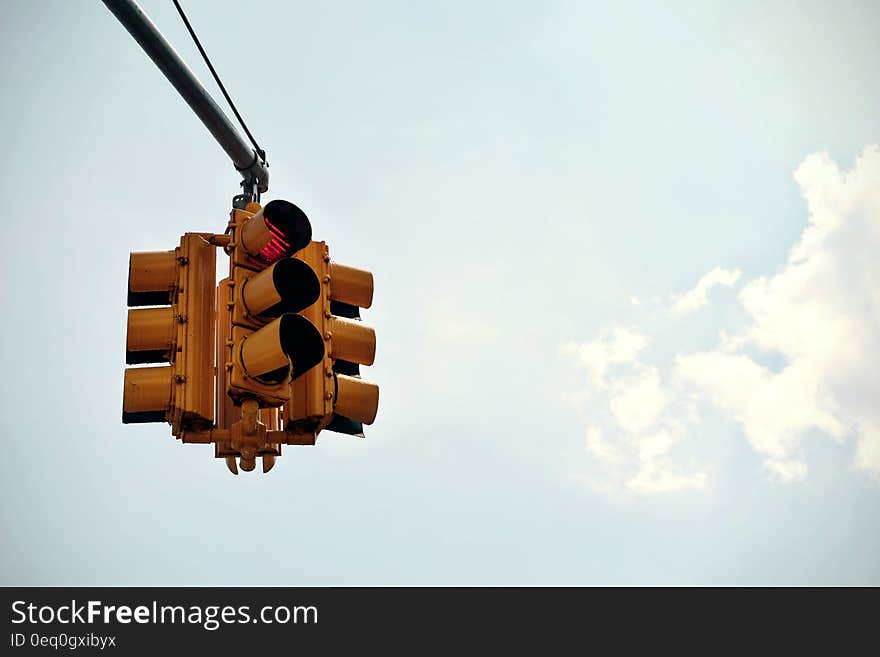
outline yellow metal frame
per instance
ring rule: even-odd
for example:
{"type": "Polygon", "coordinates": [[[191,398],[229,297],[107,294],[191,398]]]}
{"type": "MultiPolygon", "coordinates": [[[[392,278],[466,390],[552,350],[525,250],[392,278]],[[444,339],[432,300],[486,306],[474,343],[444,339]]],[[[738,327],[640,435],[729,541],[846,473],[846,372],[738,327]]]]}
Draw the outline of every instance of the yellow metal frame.
{"type": "Polygon", "coordinates": [[[290,430],[306,430],[319,432],[330,423],[340,401],[339,413],[370,424],[373,420],[378,402],[378,386],[362,380],[333,373],[333,362],[339,358],[371,366],[375,356],[375,333],[372,328],[356,321],[334,316],[331,311],[331,301],[336,300],[367,308],[372,302],[373,281],[371,273],[331,261],[327,243],[313,241],[295,256],[306,262],[315,272],[321,284],[321,294],[317,302],[300,312],[317,327],[325,341],[325,357],[321,364],[294,381],[291,386],[290,402],[284,406],[284,426],[290,430]]]}
{"type": "Polygon", "coordinates": [[[200,234],[186,233],[174,251],[132,254],[129,275],[130,302],[142,302],[144,295],[153,302],[167,299],[169,306],[130,310],[126,342],[129,355],[152,351],[156,359],[167,359],[172,365],[155,368],[130,368],[126,370],[126,382],[123,398],[124,413],[132,416],[132,408],[138,408],[134,415],[164,412],[166,420],[172,425],[172,434],[179,437],[186,430],[199,431],[212,427],[214,422],[214,302],[216,272],[216,248],[200,234]],[[156,377],[167,377],[170,393],[167,397],[156,392],[156,377]]]}
{"type": "Polygon", "coordinates": [[[177,327],[176,354],[173,360],[174,376],[173,397],[169,420],[172,425],[174,435],[179,436],[182,430],[201,430],[214,426],[214,298],[216,282],[216,253],[214,247],[200,235],[188,232],[182,238],[178,253],[179,284],[176,297],[175,312],[177,327]]]}
{"type": "Polygon", "coordinates": [[[321,283],[321,293],[319,299],[312,305],[299,313],[304,316],[319,330],[325,342],[325,356],[321,363],[301,376],[290,385],[290,402],[284,405],[284,425],[287,429],[319,432],[332,419],[334,389],[332,363],[332,351],[330,323],[332,316],[330,309],[330,263],[329,250],[326,243],[313,241],[294,256],[306,262],[314,271],[321,283]]]}

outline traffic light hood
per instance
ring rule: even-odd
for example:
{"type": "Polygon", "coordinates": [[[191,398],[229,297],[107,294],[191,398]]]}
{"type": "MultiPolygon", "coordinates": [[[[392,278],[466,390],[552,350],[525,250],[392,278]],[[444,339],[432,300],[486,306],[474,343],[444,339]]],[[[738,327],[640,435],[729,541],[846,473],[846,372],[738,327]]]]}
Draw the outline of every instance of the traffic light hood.
{"type": "Polygon", "coordinates": [[[288,379],[288,374],[294,380],[321,362],[325,354],[324,339],[311,322],[301,315],[286,313],[263,328],[251,334],[240,343],[240,359],[246,374],[263,384],[276,384],[288,379]]]}
{"type": "Polygon", "coordinates": [[[240,237],[241,245],[250,256],[266,264],[271,264],[287,256],[292,255],[310,243],[312,232],[310,223],[304,212],[294,204],[284,200],[272,200],[244,224],[240,237]]]}

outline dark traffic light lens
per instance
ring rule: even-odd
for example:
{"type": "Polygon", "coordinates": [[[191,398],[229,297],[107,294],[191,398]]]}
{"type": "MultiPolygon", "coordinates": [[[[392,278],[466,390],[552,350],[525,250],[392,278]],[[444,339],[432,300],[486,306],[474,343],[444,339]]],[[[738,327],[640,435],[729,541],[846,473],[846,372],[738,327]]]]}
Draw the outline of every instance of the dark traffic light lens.
{"type": "Polygon", "coordinates": [[[290,359],[292,366],[292,379],[295,380],[322,361],[325,354],[325,345],[324,340],[320,333],[310,321],[301,315],[293,314],[286,314],[281,317],[280,335],[281,347],[290,359]]]}
{"type": "Polygon", "coordinates": [[[314,271],[304,261],[293,258],[285,258],[278,262],[274,267],[272,274],[275,287],[280,297],[280,302],[267,312],[270,316],[285,313],[297,313],[316,302],[320,295],[320,283],[314,271]]]}

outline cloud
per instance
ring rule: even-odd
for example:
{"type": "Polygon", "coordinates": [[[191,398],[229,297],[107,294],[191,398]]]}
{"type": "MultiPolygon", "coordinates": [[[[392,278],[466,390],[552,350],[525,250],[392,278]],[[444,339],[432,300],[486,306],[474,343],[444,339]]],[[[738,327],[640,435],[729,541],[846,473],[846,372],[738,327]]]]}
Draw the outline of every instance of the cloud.
{"type": "Polygon", "coordinates": [[[586,445],[591,454],[601,462],[607,465],[616,465],[624,461],[625,456],[622,451],[618,446],[604,438],[601,428],[596,426],[592,426],[588,428],[586,438],[586,445]]]}
{"type": "MultiPolygon", "coordinates": [[[[827,154],[809,155],[793,174],[809,207],[809,223],[783,265],[773,274],[746,282],[736,299],[748,318],[744,328],[734,333],[722,328],[716,347],[698,352],[680,348],[667,372],[640,360],[642,350],[652,339],[635,327],[607,329],[591,342],[566,344],[565,352],[578,354],[589,378],[583,394],[569,398],[589,415],[607,418],[601,426],[593,421],[588,430],[587,449],[610,477],[618,477],[629,491],[650,493],[706,486],[707,467],[691,464],[686,468],[672,460],[675,445],[698,437],[699,412],[695,404],[713,405],[737,423],[768,471],[783,483],[806,479],[809,469],[801,441],[810,432],[820,433],[839,443],[854,440],[852,467],[880,480],[880,253],[880,146],[866,147],[850,171],[843,173],[827,154]],[[761,363],[768,355],[781,364],[773,370],[761,363]]],[[[706,304],[709,290],[718,285],[734,286],[742,274],[717,267],[703,276],[694,289],[673,299],[675,312],[690,312],[706,304]]]]}
{"type": "Polygon", "coordinates": [[[616,380],[612,386],[613,392],[610,401],[610,408],[615,419],[623,430],[632,434],[639,434],[655,425],[668,404],[669,397],[662,386],[658,370],[654,368],[642,368],[633,376],[616,380]]]}
{"type": "Polygon", "coordinates": [[[876,476],[880,476],[880,468],[877,467],[880,462],[880,425],[876,425],[866,420],[860,427],[860,431],[858,440],[854,465],[859,469],[873,473],[876,476]]]}
{"type": "Polygon", "coordinates": [[[810,428],[817,428],[841,438],[847,430],[832,412],[824,408],[819,381],[809,379],[810,373],[797,366],[789,366],[776,375],[744,355],[713,351],[679,356],[676,361],[675,375],[704,393],[708,400],[727,412],[740,423],[750,444],[762,456],[767,467],[786,481],[806,477],[806,465],[798,455],[799,437],[810,428]]]}
{"type": "Polygon", "coordinates": [[[717,267],[702,276],[694,288],[686,293],[675,297],[674,311],[681,314],[689,313],[695,311],[708,303],[708,294],[711,289],[719,285],[729,287],[734,286],[741,276],[741,271],[737,269],[732,271],[717,267]]]}
{"type": "Polygon", "coordinates": [[[639,354],[651,340],[633,328],[621,327],[615,327],[604,331],[593,341],[583,344],[572,341],[563,344],[562,349],[563,354],[577,356],[581,366],[585,368],[590,375],[594,386],[599,389],[603,389],[607,386],[606,381],[606,374],[610,365],[629,363],[635,361],[639,354]]]}
{"type": "Polygon", "coordinates": [[[705,471],[682,473],[673,463],[668,454],[681,437],[674,428],[665,428],[653,433],[638,437],[625,448],[620,447],[619,441],[606,439],[600,427],[592,426],[587,430],[586,447],[594,458],[605,466],[617,470],[617,481],[612,479],[598,480],[580,478],[597,490],[612,493],[622,488],[634,493],[642,494],[663,493],[687,489],[704,488],[708,477],[705,471]]]}
{"type": "MultiPolygon", "coordinates": [[[[880,157],[880,146],[866,147],[849,172],[842,172],[826,153],[808,156],[794,174],[809,208],[809,223],[781,271],[772,276],[755,279],[743,288],[738,298],[753,323],[740,335],[741,344],[783,356],[787,364],[778,375],[763,375],[747,400],[740,395],[740,422],[753,445],[768,458],[782,447],[785,457],[796,452],[800,435],[813,428],[839,439],[852,434],[857,442],[855,466],[880,478],[880,378],[876,373],[880,357],[880,157]],[[745,403],[750,409],[766,406],[763,421],[742,407],[745,403]],[[758,426],[775,428],[780,437],[770,438],[770,430],[758,426]]],[[[735,393],[721,401],[713,393],[723,375],[719,373],[700,385],[723,404],[737,404],[735,393]]]]}
{"type": "Polygon", "coordinates": [[[592,423],[597,416],[588,408],[589,400],[598,398],[601,406],[608,409],[606,426],[591,423],[586,430],[586,450],[606,471],[604,477],[599,479],[577,477],[597,490],[609,493],[622,490],[641,494],[656,493],[703,487],[707,481],[706,473],[699,468],[684,472],[670,457],[670,453],[685,436],[685,423],[697,423],[700,419],[686,409],[678,408],[682,403],[679,395],[669,390],[658,369],[644,364],[638,357],[650,339],[631,328],[616,327],[602,332],[597,339],[584,343],[570,342],[563,345],[563,355],[578,355],[577,365],[587,376],[587,386],[566,397],[573,405],[586,411],[592,423]],[[684,422],[676,418],[680,415],[685,418],[684,422]]]}
{"type": "Polygon", "coordinates": [[[667,457],[646,462],[626,483],[627,488],[633,492],[645,494],[664,493],[692,489],[701,489],[705,487],[708,479],[707,471],[699,471],[686,474],[679,472],[667,457]]]}

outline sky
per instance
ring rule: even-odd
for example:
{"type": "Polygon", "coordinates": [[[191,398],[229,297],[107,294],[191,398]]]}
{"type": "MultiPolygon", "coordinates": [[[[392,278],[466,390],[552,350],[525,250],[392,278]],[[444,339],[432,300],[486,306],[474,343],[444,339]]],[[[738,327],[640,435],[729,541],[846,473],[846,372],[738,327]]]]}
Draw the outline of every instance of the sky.
{"type": "MultiPolygon", "coordinates": [[[[369,2],[181,2],[213,63],[270,162],[270,192],[303,208],[334,259],[375,273],[374,304],[361,314],[377,333],[376,363],[361,373],[381,387],[378,417],[363,439],[323,432],[314,447],[287,447],[272,472],[231,475],[209,446],[175,442],[166,424],[121,424],[129,252],[172,249],[185,231],[223,231],[239,179],[227,157],[157,69],[100,1],[2,1],[0,137],[7,163],[0,185],[7,216],[3,257],[2,410],[0,585],[880,585],[880,47],[880,6],[871,2],[369,2]]],[[[222,99],[170,1],[144,0],[141,5],[217,100],[222,99]]]]}

